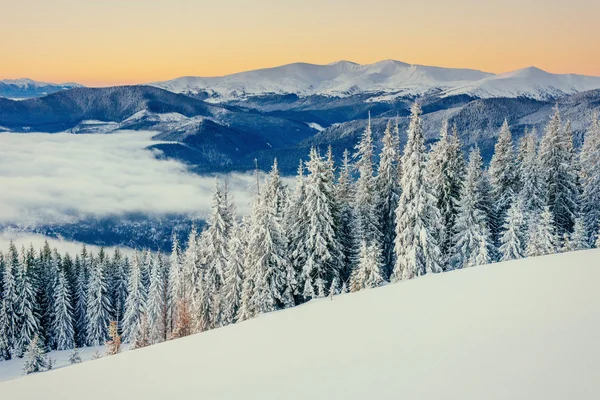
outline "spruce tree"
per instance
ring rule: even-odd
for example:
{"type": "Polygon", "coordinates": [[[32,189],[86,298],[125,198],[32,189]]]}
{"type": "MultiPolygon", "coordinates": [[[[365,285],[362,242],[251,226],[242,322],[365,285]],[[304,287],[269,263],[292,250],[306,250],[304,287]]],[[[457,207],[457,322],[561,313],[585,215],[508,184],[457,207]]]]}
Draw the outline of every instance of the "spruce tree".
{"type": "Polygon", "coordinates": [[[516,164],[511,133],[507,119],[501,128],[491,161],[489,171],[492,190],[492,196],[494,203],[494,219],[491,225],[491,231],[495,243],[498,244],[501,231],[508,210],[513,201],[515,193],[515,186],[517,177],[515,168],[516,164]]]}
{"type": "Polygon", "coordinates": [[[110,317],[111,306],[107,290],[107,285],[104,273],[106,260],[92,260],[91,265],[89,283],[87,290],[87,298],[86,309],[87,325],[86,329],[87,343],[90,346],[98,346],[104,344],[108,338],[108,328],[110,317]]]}
{"type": "Polygon", "coordinates": [[[9,342],[8,329],[8,318],[6,308],[6,303],[3,299],[0,302],[0,361],[5,360],[11,360],[11,346],[9,342]]]}
{"type": "Polygon", "coordinates": [[[168,283],[167,304],[168,302],[168,316],[167,320],[168,326],[168,331],[172,337],[174,336],[175,328],[178,324],[179,314],[179,309],[178,307],[183,298],[182,293],[183,286],[181,265],[182,257],[178,239],[176,235],[173,235],[173,239],[170,257],[169,260],[168,283]]]}
{"type": "Polygon", "coordinates": [[[453,129],[453,134],[448,134],[448,123],[445,121],[440,132],[440,140],[433,146],[429,156],[429,160],[427,170],[432,193],[436,196],[436,204],[442,215],[442,230],[440,233],[440,246],[444,260],[444,264],[449,267],[447,261],[450,256],[450,252],[452,247],[455,221],[458,213],[458,206],[465,166],[460,144],[455,126],[453,129]]]}
{"type": "Polygon", "coordinates": [[[245,253],[241,236],[243,231],[234,219],[228,244],[228,258],[225,270],[224,279],[224,283],[221,297],[223,301],[222,316],[222,324],[227,325],[235,322],[237,314],[241,304],[242,291],[244,279],[244,259],[245,253]]]}
{"type": "Polygon", "coordinates": [[[356,160],[355,166],[358,173],[354,203],[355,210],[356,226],[361,239],[371,243],[376,243],[381,247],[381,233],[378,218],[375,209],[377,205],[376,181],[374,177],[373,162],[373,156],[374,148],[372,135],[370,113],[367,126],[356,148],[356,153],[353,155],[356,160]]]}
{"type": "Polygon", "coordinates": [[[350,290],[354,292],[362,289],[380,286],[384,281],[381,275],[381,269],[382,265],[381,260],[382,257],[380,249],[375,245],[367,245],[364,240],[361,245],[359,261],[357,267],[353,272],[350,283],[350,290]]]}
{"type": "Polygon", "coordinates": [[[34,337],[28,345],[25,355],[25,361],[23,365],[23,370],[24,374],[30,374],[35,372],[39,372],[49,367],[48,359],[46,357],[44,348],[37,334],[34,337]]]}
{"type": "Polygon", "coordinates": [[[344,150],[343,160],[337,184],[334,190],[336,200],[337,198],[339,209],[339,220],[338,231],[339,239],[342,255],[340,262],[341,268],[339,273],[342,284],[348,285],[350,277],[358,258],[357,249],[357,245],[359,242],[359,236],[356,227],[356,220],[353,206],[354,198],[354,188],[351,175],[351,166],[348,150],[344,150]]]}
{"type": "MultiPolygon", "coordinates": [[[[16,269],[16,278],[18,295],[17,312],[20,319],[19,324],[20,329],[15,348],[16,353],[20,358],[26,349],[36,336],[39,336],[41,331],[40,327],[39,316],[36,311],[36,294],[32,282],[32,276],[26,268],[25,259],[20,259],[16,269]]],[[[23,248],[23,255],[26,253],[23,248]]],[[[43,345],[40,339],[40,345],[43,345]]]]}
{"type": "Polygon", "coordinates": [[[548,206],[546,206],[540,215],[539,213],[535,223],[530,225],[528,236],[528,240],[526,252],[527,256],[538,256],[552,254],[556,252],[557,248],[557,240],[553,215],[548,206]]]}
{"type": "Polygon", "coordinates": [[[70,349],[75,347],[75,339],[73,323],[73,309],[71,303],[71,295],[69,285],[64,270],[59,270],[58,276],[54,290],[54,304],[52,333],[55,341],[57,350],[63,350],[70,349]]]}
{"type": "Polygon", "coordinates": [[[501,244],[500,249],[501,255],[501,261],[508,261],[523,258],[525,254],[525,237],[523,213],[523,208],[520,200],[518,200],[513,202],[508,211],[505,223],[503,225],[503,231],[500,240],[501,244]]]}
{"type": "Polygon", "coordinates": [[[572,144],[572,139],[566,131],[562,129],[558,107],[548,124],[540,145],[540,164],[546,190],[546,200],[556,226],[556,235],[561,238],[565,233],[571,233],[577,211],[578,190],[576,173],[573,165],[572,144]]]}
{"type": "Polygon", "coordinates": [[[571,234],[569,238],[570,250],[573,251],[588,249],[590,247],[589,240],[585,227],[584,221],[582,217],[577,217],[575,220],[573,232],[571,234]]]}
{"type": "Polygon", "coordinates": [[[87,341],[86,335],[87,323],[87,296],[89,265],[87,258],[87,252],[84,247],[81,257],[77,256],[75,262],[76,276],[74,316],[75,328],[76,347],[82,347],[86,345],[87,341]]]}
{"type": "Polygon", "coordinates": [[[480,265],[492,261],[492,250],[491,235],[489,227],[489,221],[486,211],[486,204],[483,191],[485,177],[482,168],[482,160],[479,150],[476,146],[471,150],[458,205],[458,213],[455,224],[453,241],[454,245],[451,251],[450,268],[455,269],[480,265]]]}
{"type": "Polygon", "coordinates": [[[597,113],[595,114],[591,124],[586,133],[579,160],[580,168],[580,180],[582,188],[581,204],[586,234],[590,244],[594,242],[597,228],[600,224],[600,120],[597,113]]]}
{"type": "Polygon", "coordinates": [[[519,175],[520,189],[518,198],[522,206],[523,216],[526,227],[528,227],[531,219],[541,213],[546,203],[544,182],[542,178],[542,173],[538,157],[537,142],[537,135],[535,129],[527,134],[523,139],[521,148],[519,154],[519,175]]]}
{"type": "Polygon", "coordinates": [[[19,261],[16,247],[11,240],[9,247],[9,251],[5,254],[4,261],[5,265],[3,277],[3,294],[2,298],[5,320],[3,329],[7,346],[12,354],[18,340],[18,336],[20,332],[20,317],[18,312],[19,302],[19,298],[16,277],[17,269],[19,261]]]}
{"type": "Polygon", "coordinates": [[[393,126],[391,120],[389,120],[383,138],[383,147],[380,154],[378,172],[376,180],[376,212],[379,216],[379,226],[381,230],[383,262],[383,268],[382,273],[385,280],[389,279],[395,262],[394,244],[396,235],[395,230],[395,213],[400,195],[399,168],[399,163],[400,157],[397,138],[394,134],[393,126]]]}
{"type": "Polygon", "coordinates": [[[441,216],[425,176],[427,154],[425,152],[423,132],[423,122],[421,118],[421,108],[416,102],[412,107],[407,142],[402,160],[402,192],[396,212],[396,239],[395,243],[396,263],[393,273],[393,280],[408,279],[428,273],[435,273],[442,272],[442,256],[438,241],[442,223],[441,216]]]}
{"type": "Polygon", "coordinates": [[[325,162],[315,148],[311,148],[307,169],[310,173],[307,178],[306,187],[306,205],[308,216],[306,248],[306,261],[303,267],[301,278],[302,293],[306,300],[318,297],[325,297],[328,289],[335,278],[339,281],[340,263],[343,256],[339,239],[336,235],[336,223],[333,206],[330,200],[333,195],[334,188],[333,183],[328,178],[328,170],[325,162]]]}
{"type": "Polygon", "coordinates": [[[128,294],[125,305],[125,313],[123,323],[124,340],[134,343],[143,333],[141,332],[142,324],[142,317],[146,310],[146,301],[147,293],[142,281],[142,274],[141,267],[142,261],[138,252],[136,251],[131,260],[131,264],[128,288],[128,294]]]}
{"type": "Polygon", "coordinates": [[[153,257],[152,266],[150,273],[150,284],[146,304],[146,308],[145,313],[148,319],[149,333],[149,340],[150,344],[159,343],[165,340],[165,322],[164,318],[165,300],[164,284],[160,262],[160,254],[153,257]]]}

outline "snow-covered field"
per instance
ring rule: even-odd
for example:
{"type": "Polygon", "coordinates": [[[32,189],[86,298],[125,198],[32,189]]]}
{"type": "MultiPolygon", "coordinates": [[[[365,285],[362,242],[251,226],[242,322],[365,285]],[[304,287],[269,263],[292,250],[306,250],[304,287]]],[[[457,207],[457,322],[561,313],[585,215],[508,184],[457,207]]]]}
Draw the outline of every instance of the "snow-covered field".
{"type": "Polygon", "coordinates": [[[265,315],[240,324],[78,365],[33,375],[0,384],[1,398],[18,399],[192,399],[462,399],[600,399],[600,290],[600,250],[590,250],[497,264],[424,277],[384,287],[312,302],[296,308],[265,315]]]}

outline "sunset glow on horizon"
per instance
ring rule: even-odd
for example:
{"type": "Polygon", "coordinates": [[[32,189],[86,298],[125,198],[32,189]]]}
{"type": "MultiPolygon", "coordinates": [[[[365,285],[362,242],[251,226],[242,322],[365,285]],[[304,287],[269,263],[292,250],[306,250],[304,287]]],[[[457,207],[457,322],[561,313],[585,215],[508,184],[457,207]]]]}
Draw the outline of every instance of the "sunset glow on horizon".
{"type": "Polygon", "coordinates": [[[0,34],[5,39],[0,42],[0,79],[28,78],[51,82],[76,82],[92,86],[153,82],[184,76],[216,76],[300,61],[323,64],[343,59],[363,64],[390,58],[416,64],[476,69],[499,73],[533,65],[553,73],[572,73],[600,76],[600,27],[600,3],[587,0],[539,0],[521,1],[431,0],[427,2],[388,0],[363,1],[353,0],[288,0],[284,1],[268,0],[164,0],[140,1],[22,0],[18,2],[0,0],[0,34]]]}

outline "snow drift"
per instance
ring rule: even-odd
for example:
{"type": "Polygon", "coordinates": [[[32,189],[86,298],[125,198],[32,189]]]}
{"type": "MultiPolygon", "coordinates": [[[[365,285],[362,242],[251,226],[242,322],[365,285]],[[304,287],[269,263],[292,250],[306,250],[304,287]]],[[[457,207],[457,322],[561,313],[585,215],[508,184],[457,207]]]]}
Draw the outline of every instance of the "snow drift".
{"type": "Polygon", "coordinates": [[[600,397],[600,343],[597,338],[600,327],[600,249],[502,263],[429,276],[384,287],[312,302],[296,308],[265,315],[240,324],[82,364],[29,376],[0,384],[0,392],[8,399],[122,399],[364,399],[596,399],[600,397]]]}

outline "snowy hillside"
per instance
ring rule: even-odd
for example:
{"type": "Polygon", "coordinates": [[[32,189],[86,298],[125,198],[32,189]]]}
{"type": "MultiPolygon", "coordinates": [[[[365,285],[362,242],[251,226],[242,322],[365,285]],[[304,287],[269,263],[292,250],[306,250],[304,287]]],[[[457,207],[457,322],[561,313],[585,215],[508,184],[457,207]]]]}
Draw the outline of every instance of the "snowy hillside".
{"type": "Polygon", "coordinates": [[[545,100],[576,93],[600,88],[600,77],[594,77],[571,74],[553,74],[534,67],[530,67],[511,72],[487,77],[483,79],[458,88],[447,91],[446,96],[462,94],[468,94],[475,97],[487,98],[494,97],[506,97],[510,98],[525,97],[540,100],[545,100]]]}
{"type": "Polygon", "coordinates": [[[239,73],[221,77],[202,78],[198,77],[184,77],[164,82],[159,82],[151,85],[178,93],[193,93],[206,92],[217,100],[221,101],[257,95],[273,93],[281,94],[290,93],[305,96],[318,94],[339,96],[363,92],[394,92],[400,95],[421,94],[435,88],[453,88],[477,81],[491,75],[480,71],[465,69],[442,68],[408,64],[392,60],[385,60],[378,63],[362,65],[347,61],[340,61],[326,65],[320,65],[304,63],[296,63],[282,66],[239,73]]]}
{"type": "Polygon", "coordinates": [[[292,309],[269,314],[232,326],[74,366],[34,375],[0,384],[0,392],[8,399],[92,400],[110,397],[120,399],[296,399],[529,399],[596,399],[600,397],[600,344],[597,339],[600,326],[598,283],[600,279],[600,250],[591,250],[535,258],[432,275],[379,288],[317,301],[292,309]]]}
{"type": "Polygon", "coordinates": [[[58,84],[35,81],[27,78],[20,79],[12,79],[0,80],[0,97],[22,99],[41,96],[53,93],[62,90],[72,89],[78,87],[83,87],[79,84],[70,82],[58,84]]]}
{"type": "Polygon", "coordinates": [[[319,95],[344,96],[360,93],[372,93],[377,95],[370,101],[389,101],[402,96],[423,94],[433,90],[443,90],[446,96],[464,94],[482,98],[509,97],[524,97],[543,100],[600,88],[600,77],[593,77],[569,74],[552,74],[533,67],[497,75],[470,69],[459,69],[414,65],[392,60],[386,60],[371,64],[362,65],[346,61],[340,61],[326,65],[296,63],[277,67],[244,72],[220,77],[203,78],[199,77],[183,77],[168,81],[150,84],[177,93],[196,94],[206,92],[213,101],[225,101],[267,94],[295,94],[301,96],[319,95]]]}

